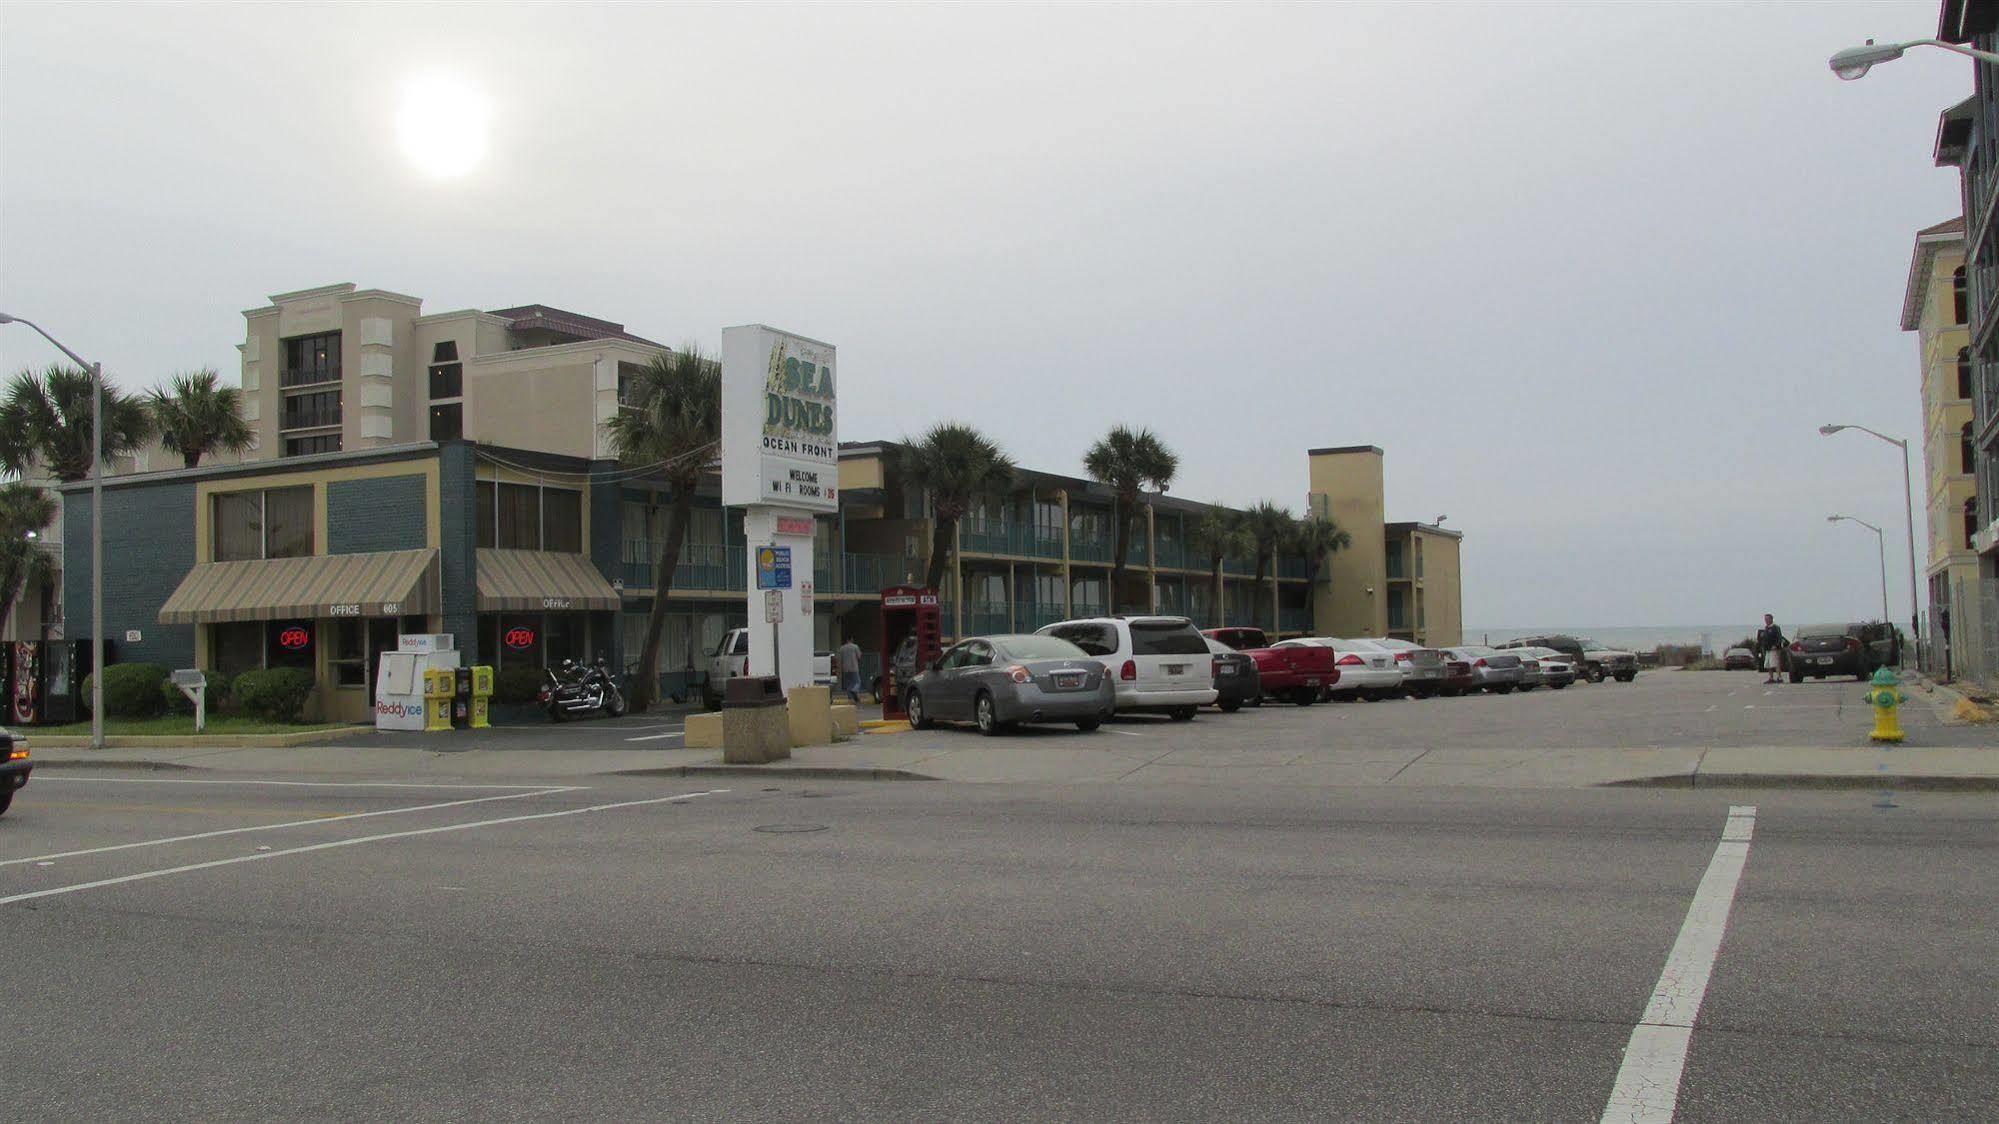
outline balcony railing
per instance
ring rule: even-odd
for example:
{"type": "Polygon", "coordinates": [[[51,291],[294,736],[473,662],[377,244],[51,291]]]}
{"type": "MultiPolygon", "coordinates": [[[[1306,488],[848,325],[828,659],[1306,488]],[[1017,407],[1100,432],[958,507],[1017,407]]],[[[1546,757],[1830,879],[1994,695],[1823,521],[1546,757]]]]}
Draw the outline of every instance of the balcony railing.
{"type": "MultiPolygon", "coordinates": [[[[684,543],[673,579],[673,588],[703,591],[744,591],[747,587],[745,546],[684,543]]],[[[898,556],[848,553],[839,556],[837,576],[831,556],[815,557],[814,580],[816,596],[843,593],[875,594],[888,585],[901,584],[904,563],[898,556]]],[[[649,540],[626,539],[623,544],[621,561],[625,585],[634,588],[651,588],[655,586],[653,570],[660,544],[649,540]]]]}
{"type": "Polygon", "coordinates": [[[1313,617],[1309,607],[1281,607],[1279,613],[1279,630],[1288,633],[1309,633],[1313,627],[1313,617]]]}
{"type": "Polygon", "coordinates": [[[1277,576],[1281,578],[1303,579],[1309,577],[1311,572],[1311,567],[1305,558],[1298,556],[1280,556],[1276,561],[1277,576]]]}
{"type": "Polygon", "coordinates": [[[1190,560],[1188,551],[1182,543],[1170,540],[1161,540],[1156,544],[1158,557],[1157,565],[1162,568],[1194,568],[1201,564],[1190,560]]]}
{"type": "Polygon", "coordinates": [[[969,553],[1005,554],[1018,556],[1060,558],[1063,549],[1060,529],[1008,521],[990,520],[968,520],[959,527],[962,548],[969,553]]]}
{"type": "Polygon", "coordinates": [[[1023,632],[1033,632],[1044,626],[1068,619],[1068,614],[1062,604],[1027,604],[1016,607],[1016,628],[1023,632]]]}
{"type": "Polygon", "coordinates": [[[1241,557],[1224,559],[1224,573],[1254,576],[1256,569],[1256,559],[1252,557],[1241,557]]]}
{"type": "Polygon", "coordinates": [[[281,429],[288,430],[335,426],[340,425],[342,420],[342,411],[338,406],[328,409],[284,410],[281,417],[281,429]]]}
{"type": "Polygon", "coordinates": [[[968,604],[965,619],[966,635],[1004,633],[1011,631],[1012,627],[1009,606],[1003,602],[976,602],[968,604]]]}
{"type": "Polygon", "coordinates": [[[281,371],[280,376],[280,387],[286,388],[338,382],[342,379],[341,367],[337,364],[320,368],[304,368],[281,371]]]}
{"type": "Polygon", "coordinates": [[[1072,536],[1070,543],[1070,558],[1076,561],[1108,563],[1112,560],[1113,544],[1109,538],[1093,538],[1072,536]]]}

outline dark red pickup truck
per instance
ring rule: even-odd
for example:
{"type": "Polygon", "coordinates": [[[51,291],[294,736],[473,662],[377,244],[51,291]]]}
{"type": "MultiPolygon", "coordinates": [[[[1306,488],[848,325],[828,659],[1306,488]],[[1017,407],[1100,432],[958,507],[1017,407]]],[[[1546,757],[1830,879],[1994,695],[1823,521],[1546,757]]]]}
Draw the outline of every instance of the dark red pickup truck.
{"type": "Polygon", "coordinates": [[[1328,648],[1306,645],[1270,648],[1267,635],[1262,629],[1250,627],[1225,627],[1205,630],[1203,634],[1252,658],[1257,668],[1264,695],[1307,707],[1340,679],[1334,650],[1328,648]]]}

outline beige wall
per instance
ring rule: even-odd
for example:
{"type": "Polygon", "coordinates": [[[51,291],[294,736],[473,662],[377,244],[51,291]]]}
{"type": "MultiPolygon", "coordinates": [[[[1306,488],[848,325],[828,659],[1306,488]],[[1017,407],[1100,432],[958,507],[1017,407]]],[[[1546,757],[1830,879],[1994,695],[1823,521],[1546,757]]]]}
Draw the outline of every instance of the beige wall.
{"type": "Polygon", "coordinates": [[[414,418],[397,400],[408,380],[401,377],[414,367],[413,325],[422,307],[416,298],[344,284],[274,295],[270,306],[246,311],[246,338],[241,347],[241,383],[257,446],[245,460],[274,459],[284,455],[281,437],[283,339],[334,331],[341,333],[341,443],[344,451],[403,443],[428,436],[413,431],[414,418]]]}
{"type": "Polygon", "coordinates": [[[1418,528],[1411,532],[1412,550],[1420,550],[1423,558],[1422,577],[1416,580],[1416,599],[1421,608],[1418,642],[1431,646],[1446,647],[1462,643],[1461,541],[1454,535],[1432,532],[1418,528]]]}
{"type": "Polygon", "coordinates": [[[1333,553],[1313,589],[1314,628],[1319,634],[1340,637],[1379,637],[1387,634],[1383,454],[1377,449],[1310,454],[1308,512],[1329,517],[1352,537],[1351,548],[1333,553]]]}
{"type": "Polygon", "coordinates": [[[594,367],[590,362],[572,362],[563,366],[539,367],[511,364],[497,368],[468,363],[465,420],[465,437],[486,443],[587,458],[595,455],[595,423],[589,400],[594,367]]]}

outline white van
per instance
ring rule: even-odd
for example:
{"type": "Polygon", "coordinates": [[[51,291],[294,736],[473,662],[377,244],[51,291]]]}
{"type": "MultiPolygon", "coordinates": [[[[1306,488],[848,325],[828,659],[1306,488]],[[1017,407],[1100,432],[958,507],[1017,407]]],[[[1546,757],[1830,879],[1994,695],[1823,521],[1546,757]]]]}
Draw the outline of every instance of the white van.
{"type": "Polygon", "coordinates": [[[1120,711],[1162,711],[1178,722],[1193,719],[1198,707],[1216,702],[1214,659],[1204,638],[1188,618],[1173,616],[1092,617],[1055,623],[1039,629],[1038,634],[1055,636],[1073,643],[1106,667],[1115,686],[1115,710],[1120,711]]]}

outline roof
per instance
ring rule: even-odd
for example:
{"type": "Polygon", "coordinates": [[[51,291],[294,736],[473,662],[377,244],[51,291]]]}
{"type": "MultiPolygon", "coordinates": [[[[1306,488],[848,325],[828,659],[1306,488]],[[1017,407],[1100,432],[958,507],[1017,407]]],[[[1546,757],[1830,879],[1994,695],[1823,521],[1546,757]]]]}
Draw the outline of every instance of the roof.
{"type": "Polygon", "coordinates": [[[1372,453],[1376,455],[1383,455],[1383,450],[1379,447],[1371,445],[1353,445],[1344,446],[1313,448],[1308,450],[1308,455],[1328,455],[1358,453],[1372,453]]]}
{"type": "Polygon", "coordinates": [[[1974,110],[1973,99],[1967,99],[1941,112],[1933,152],[1934,162],[1937,167],[1958,166],[1962,163],[1972,127],[1974,110]]]}
{"type": "Polygon", "coordinates": [[[359,553],[205,563],[194,566],[162,606],[158,620],[164,625],[343,616],[386,617],[435,612],[439,604],[436,549],[359,553]]]}
{"type": "Polygon", "coordinates": [[[1384,530],[1390,532],[1421,532],[1427,534],[1462,539],[1463,531],[1447,529],[1437,524],[1429,524],[1412,521],[1390,522],[1384,525],[1384,530]]]}
{"type": "Polygon", "coordinates": [[[540,304],[530,304],[511,308],[490,310],[490,314],[509,320],[513,329],[522,331],[540,329],[580,336],[587,339],[620,339],[666,350],[664,345],[628,332],[623,325],[540,304]]]}
{"type": "Polygon", "coordinates": [[[1901,328],[1905,331],[1916,330],[1920,325],[1923,307],[1928,294],[1930,277],[1936,255],[1940,252],[1954,248],[1961,248],[1964,242],[1964,222],[1961,215],[1921,230],[1916,236],[1901,315],[1901,328]]]}
{"type": "Polygon", "coordinates": [[[1999,29],[1999,4],[1986,0],[1944,0],[1940,8],[1937,38],[1953,43],[1969,43],[1975,35],[1999,29]]]}

